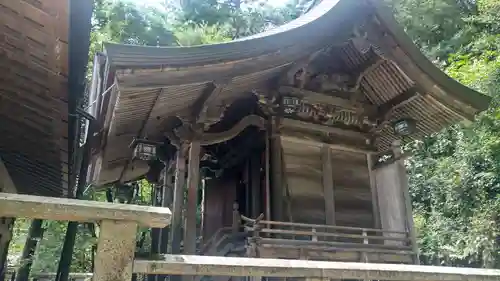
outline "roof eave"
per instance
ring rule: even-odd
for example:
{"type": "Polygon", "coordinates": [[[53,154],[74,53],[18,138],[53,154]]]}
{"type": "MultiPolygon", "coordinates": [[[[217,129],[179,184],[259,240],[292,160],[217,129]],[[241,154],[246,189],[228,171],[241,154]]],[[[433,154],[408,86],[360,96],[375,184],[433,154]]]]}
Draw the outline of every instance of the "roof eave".
{"type": "Polygon", "coordinates": [[[458,82],[450,77],[431,62],[424,55],[412,41],[406,33],[397,22],[389,8],[379,0],[371,0],[378,18],[397,43],[410,59],[415,66],[445,92],[449,96],[459,101],[465,105],[471,107],[475,110],[474,114],[478,113],[485,110],[489,107],[491,101],[491,97],[476,91],[458,82]]]}

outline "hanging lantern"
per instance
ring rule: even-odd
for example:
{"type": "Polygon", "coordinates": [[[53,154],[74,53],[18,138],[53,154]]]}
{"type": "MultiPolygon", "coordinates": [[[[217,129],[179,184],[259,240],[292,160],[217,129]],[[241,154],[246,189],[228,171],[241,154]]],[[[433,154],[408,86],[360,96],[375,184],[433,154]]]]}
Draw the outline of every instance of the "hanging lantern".
{"type": "Polygon", "coordinates": [[[156,158],[156,146],[154,145],[138,142],[140,143],[137,143],[134,149],[134,158],[138,158],[138,159],[146,161],[155,160],[156,158]]]}
{"type": "Polygon", "coordinates": [[[396,135],[401,136],[406,136],[410,135],[415,132],[416,128],[416,121],[412,119],[406,118],[397,121],[393,123],[393,128],[396,135]]]}
{"type": "Polygon", "coordinates": [[[146,161],[156,160],[157,158],[157,146],[162,144],[161,143],[147,140],[138,139],[134,139],[130,147],[134,147],[134,151],[133,156],[134,158],[146,161]]]}

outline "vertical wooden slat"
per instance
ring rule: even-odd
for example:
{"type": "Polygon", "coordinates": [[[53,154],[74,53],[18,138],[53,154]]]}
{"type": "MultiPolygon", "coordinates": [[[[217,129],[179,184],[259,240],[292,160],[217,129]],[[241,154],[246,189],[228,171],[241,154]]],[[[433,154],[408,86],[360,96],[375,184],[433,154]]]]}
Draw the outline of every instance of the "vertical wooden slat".
{"type": "Polygon", "coordinates": [[[322,151],[321,155],[322,161],[322,179],[324,195],[325,203],[325,219],[327,225],[335,225],[335,211],[334,188],[333,184],[332,163],[331,148],[326,144],[322,146],[322,151]]]}
{"type": "Polygon", "coordinates": [[[377,187],[376,178],[373,172],[373,165],[374,167],[373,158],[373,154],[371,153],[366,154],[367,160],[367,167],[369,176],[370,184],[371,195],[372,205],[373,218],[374,222],[374,226],[375,228],[379,228],[381,227],[380,222],[380,215],[378,198],[377,193],[377,187]]]}
{"type": "Polygon", "coordinates": [[[250,179],[251,193],[250,191],[251,197],[251,215],[255,218],[259,216],[261,212],[261,187],[260,183],[261,183],[260,171],[261,159],[260,155],[256,154],[251,157],[250,162],[250,179]]]}
{"type": "Polygon", "coordinates": [[[199,180],[200,147],[200,142],[195,140],[191,142],[189,153],[188,172],[187,186],[188,188],[187,194],[186,215],[184,234],[184,254],[195,254],[196,250],[196,244],[197,232],[196,223],[197,203],[199,180]]]}
{"type": "Polygon", "coordinates": [[[182,232],[181,234],[182,222],[182,213],[184,202],[184,193],[185,171],[185,149],[182,145],[177,152],[175,177],[174,192],[172,215],[171,231],[169,239],[168,252],[172,254],[180,254],[180,247],[182,232]]]}
{"type": "Polygon", "coordinates": [[[271,136],[271,158],[271,165],[272,179],[271,177],[272,188],[271,192],[272,192],[271,200],[272,204],[272,219],[276,221],[281,221],[283,218],[283,209],[284,204],[283,202],[284,194],[283,190],[282,169],[282,160],[281,139],[279,134],[278,129],[279,122],[277,117],[275,117],[275,122],[273,125],[271,136]]]}
{"type": "MultiPolygon", "coordinates": [[[[168,169],[173,162],[168,162],[165,166],[163,173],[163,192],[162,207],[166,207],[172,209],[173,194],[172,175],[171,169],[168,169]]],[[[160,253],[167,253],[168,243],[169,231],[170,227],[168,226],[160,230],[160,253]]]]}
{"type": "MultiPolygon", "coordinates": [[[[270,147],[271,143],[270,138],[270,133],[271,127],[269,123],[266,130],[266,137],[265,158],[265,216],[266,220],[271,220],[271,207],[270,209],[271,204],[270,197],[271,188],[270,177],[271,179],[270,172],[270,147]]],[[[268,228],[271,226],[267,225],[266,227],[268,228]]]]}

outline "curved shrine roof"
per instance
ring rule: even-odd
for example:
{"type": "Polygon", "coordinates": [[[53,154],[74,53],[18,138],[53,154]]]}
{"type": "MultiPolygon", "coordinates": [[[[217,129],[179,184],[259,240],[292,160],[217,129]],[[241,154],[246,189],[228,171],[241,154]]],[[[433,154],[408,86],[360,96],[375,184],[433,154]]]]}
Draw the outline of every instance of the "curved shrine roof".
{"type": "MultiPolygon", "coordinates": [[[[472,118],[478,112],[488,108],[490,98],[464,86],[449,77],[428,61],[397,24],[389,9],[377,0],[354,1],[350,0],[324,0],[310,12],[296,20],[277,28],[249,37],[226,43],[189,47],[156,47],[110,44],[105,45],[107,80],[102,89],[114,86],[109,97],[105,98],[104,111],[100,112],[107,146],[103,150],[100,182],[131,179],[144,172],[145,167],[128,165],[131,155],[129,144],[134,137],[148,137],[153,139],[161,137],[168,116],[189,117],[197,103],[201,101],[209,112],[223,108],[236,99],[255,93],[266,93],[284,86],[294,86],[281,81],[300,69],[310,67],[318,71],[313,78],[322,77],[333,77],[332,70],[342,70],[354,76],[356,90],[362,93],[362,104],[390,116],[391,121],[409,116],[417,121],[417,131],[411,137],[419,138],[439,130],[448,125],[472,118]]],[[[388,126],[379,128],[377,132],[369,131],[360,133],[373,134],[375,147],[379,150],[386,149],[396,137],[388,126]]],[[[320,100],[329,107],[333,96],[337,101],[339,97],[334,91],[315,91],[300,89],[300,98],[320,100]]]]}

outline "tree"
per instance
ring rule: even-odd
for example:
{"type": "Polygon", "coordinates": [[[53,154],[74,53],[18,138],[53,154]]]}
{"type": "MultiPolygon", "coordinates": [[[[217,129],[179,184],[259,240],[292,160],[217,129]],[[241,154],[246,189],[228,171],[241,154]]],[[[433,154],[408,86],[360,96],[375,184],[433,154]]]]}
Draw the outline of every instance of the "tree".
{"type": "Polygon", "coordinates": [[[413,200],[415,223],[419,233],[419,243],[422,261],[427,264],[485,267],[500,267],[500,134],[498,134],[500,127],[500,55],[499,14],[500,0],[473,1],[433,0],[420,1],[412,0],[397,0],[392,3],[398,19],[404,26],[407,32],[428,56],[452,77],[462,83],[494,97],[489,109],[477,117],[475,122],[469,126],[455,125],[410,146],[415,155],[408,162],[411,192],[413,200]]]}

